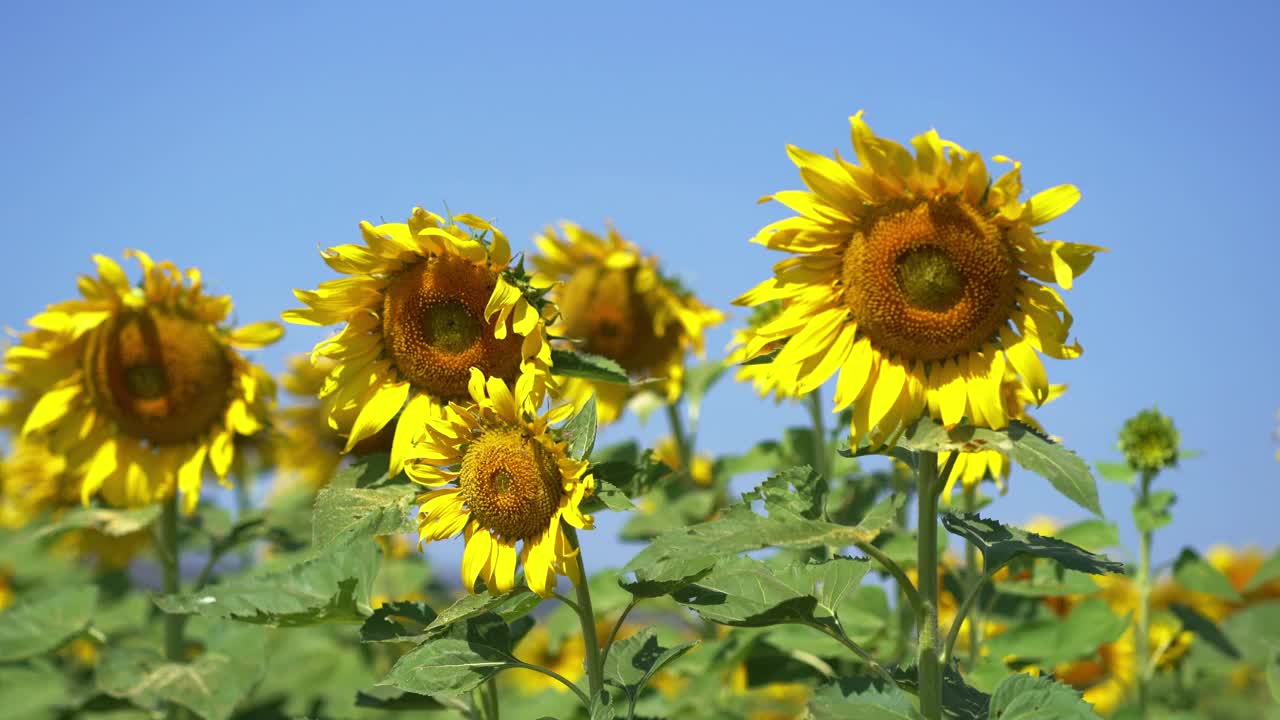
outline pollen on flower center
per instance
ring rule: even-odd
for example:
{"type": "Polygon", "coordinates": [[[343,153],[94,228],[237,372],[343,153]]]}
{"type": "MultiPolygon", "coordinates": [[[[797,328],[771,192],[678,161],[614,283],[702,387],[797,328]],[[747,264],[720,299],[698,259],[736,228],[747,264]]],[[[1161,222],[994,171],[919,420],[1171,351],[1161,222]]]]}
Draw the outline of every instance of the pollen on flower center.
{"type": "Polygon", "coordinates": [[[517,374],[520,366],[522,337],[510,330],[502,340],[494,337],[495,324],[484,320],[484,311],[497,281],[497,275],[489,269],[452,255],[443,254],[431,256],[401,272],[390,283],[384,298],[384,330],[386,346],[399,371],[419,389],[439,399],[449,401],[466,399],[470,367],[477,367],[488,376],[511,382],[517,374]]]}
{"type": "Polygon", "coordinates": [[[654,370],[669,356],[679,341],[678,328],[668,327],[660,336],[655,327],[655,318],[643,295],[636,289],[636,268],[615,269],[592,266],[579,269],[570,276],[561,291],[560,306],[567,336],[581,340],[583,351],[611,358],[633,375],[644,375],[654,370]]]}
{"type": "Polygon", "coordinates": [[[536,440],[527,436],[517,428],[485,430],[465,451],[461,465],[459,480],[460,493],[465,504],[478,523],[500,538],[530,540],[546,532],[559,506],[563,493],[561,476],[555,457],[536,440]]]}
{"type": "Polygon", "coordinates": [[[891,202],[867,218],[846,251],[842,263],[843,298],[862,332],[883,350],[913,361],[929,361],[975,352],[994,336],[1011,311],[1018,274],[1010,249],[997,226],[959,198],[891,202]]]}
{"type": "Polygon", "coordinates": [[[85,366],[90,393],[101,411],[116,422],[125,433],[162,445],[192,442],[218,424],[228,404],[232,387],[232,368],[224,348],[210,329],[198,322],[173,314],[157,311],[133,311],[119,315],[96,330],[86,347],[85,366]]]}

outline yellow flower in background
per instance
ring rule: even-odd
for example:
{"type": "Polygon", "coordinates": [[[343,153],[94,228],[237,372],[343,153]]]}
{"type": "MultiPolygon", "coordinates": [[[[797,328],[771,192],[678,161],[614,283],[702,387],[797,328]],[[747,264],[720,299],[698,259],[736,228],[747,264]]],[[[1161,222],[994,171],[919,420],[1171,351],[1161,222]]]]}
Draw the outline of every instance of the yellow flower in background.
{"type": "Polygon", "coordinates": [[[766,226],[752,241],[796,255],[774,265],[774,275],[733,302],[750,307],[780,299],[782,313],[753,332],[744,354],[754,358],[779,341],[786,343],[768,368],[781,387],[807,393],[838,373],[835,410],[853,406],[851,438],[884,441],[927,409],[950,428],[966,417],[978,426],[1003,428],[1009,420],[1001,389],[1008,367],[1022,379],[1037,405],[1048,400],[1051,390],[1039,353],[1064,360],[1080,355],[1081,347],[1066,342],[1073,319],[1050,282],[1068,288],[1089,266],[1099,247],[1041,239],[1034,229],[1067,211],[1079,198],[1076,187],[1056,186],[1022,202],[1020,164],[996,155],[996,162],[1012,162],[1012,168],[993,182],[981,156],[929,132],[912,139],[915,156],[897,143],[875,135],[858,114],[850,119],[858,165],[787,147],[809,191],[783,191],[770,197],[801,214],[766,226]]]}
{"type": "Polygon", "coordinates": [[[288,359],[286,371],[280,376],[281,385],[294,402],[279,409],[274,417],[274,429],[277,435],[273,453],[282,487],[300,485],[317,491],[327,484],[340,463],[345,440],[330,424],[330,415],[326,404],[318,399],[326,378],[337,365],[326,357],[313,364],[307,355],[296,355],[288,359]]]}
{"type": "MultiPolygon", "coordinates": [[[[942,504],[948,504],[958,480],[964,490],[975,488],[986,478],[992,478],[1001,494],[1007,491],[1006,481],[1011,471],[1011,461],[1002,453],[991,449],[970,453],[960,452],[941,495],[942,504]]],[[[1001,386],[1001,396],[1004,404],[1006,417],[1011,420],[1016,420],[1044,434],[1044,429],[1036,419],[1029,414],[1026,407],[1036,403],[1034,395],[1011,368],[1006,367],[1004,381],[1001,386]]],[[[1052,402],[1066,390],[1066,385],[1052,384],[1043,403],[1052,402]]],[[[952,453],[939,453],[938,460],[939,469],[945,466],[952,453]]]]}
{"type": "MultiPolygon", "coordinates": [[[[51,452],[38,441],[25,438],[16,438],[12,452],[0,465],[0,527],[17,529],[43,519],[55,519],[68,509],[81,506],[81,479],[70,471],[64,458],[51,452]]],[[[56,546],[57,551],[79,558],[94,558],[103,569],[118,569],[126,567],[151,541],[146,529],[121,535],[110,535],[91,528],[80,528],[64,532],[56,546]]]]}
{"type": "Polygon", "coordinates": [[[557,573],[568,576],[575,584],[582,581],[576,557],[578,553],[563,525],[590,530],[594,519],[579,510],[581,502],[593,493],[595,482],[586,462],[568,457],[565,441],[558,439],[550,426],[570,417],[573,405],[565,404],[539,415],[546,391],[530,371],[521,375],[513,392],[502,379],[486,377],[473,368],[468,389],[474,404],[453,403],[426,421],[424,433],[406,457],[405,471],[412,480],[437,489],[419,497],[420,543],[425,543],[463,534],[466,543],[462,563],[462,583],[473,593],[478,579],[494,594],[514,589],[517,558],[522,565],[529,589],[546,598],[554,591],[557,573]]]}
{"type": "MultiPolygon", "coordinates": [[[[659,441],[654,449],[654,457],[673,469],[678,471],[684,469],[677,445],[673,436],[666,436],[659,441]]],[[[690,478],[699,486],[706,487],[711,486],[713,479],[713,461],[710,455],[700,453],[692,459],[692,467],[689,472],[690,478]]]]}
{"type": "Polygon", "coordinates": [[[748,669],[745,664],[739,664],[730,671],[726,683],[731,693],[749,700],[751,708],[747,716],[748,720],[797,720],[807,716],[806,708],[813,691],[811,686],[800,682],[784,683],[768,683],[753,686],[749,685],[748,669]]]}
{"type": "Polygon", "coordinates": [[[445,404],[466,401],[471,367],[510,384],[527,369],[536,371],[532,376],[539,385],[545,384],[551,357],[543,317],[555,314],[553,306],[537,307],[510,267],[511,253],[506,237],[489,223],[471,214],[457,215],[450,221],[417,207],[406,223],[360,224],[364,243],[335,246],[322,252],[326,264],[346,277],[321,283],[316,291],[295,290],[295,296],[309,307],[284,312],[286,321],[306,325],[345,324],[340,334],[316,344],[312,358],[329,358],[335,363],[319,395],[328,405],[330,427],[348,432],[344,453],[382,430],[400,413],[391,450],[391,474],[398,473],[415,435],[445,404]]]}
{"type": "Polygon", "coordinates": [[[234,435],[251,436],[263,430],[275,385],[266,372],[243,359],[235,349],[258,349],[279,339],[283,329],[274,322],[254,323],[233,330],[222,326],[233,307],[229,297],[204,294],[201,273],[193,268],[181,272],[169,261],[157,263],[140,251],[126,251],[126,257],[138,259],[144,275],[136,287],[113,259],[97,254],[97,277],[81,276],[78,283],[82,298],[53,305],[30,320],[31,330],[4,354],[4,385],[15,393],[4,416],[13,422],[13,408],[31,405],[20,427],[23,437],[38,438],[83,478],[81,491],[84,502],[99,494],[115,506],[137,506],[162,501],[180,490],[187,513],[196,507],[206,462],[224,483],[234,460],[234,435]]]}
{"type": "MultiPolygon", "coordinates": [[[[668,403],[676,402],[682,390],[685,354],[690,351],[702,355],[705,330],[724,321],[723,313],[702,303],[694,295],[660,272],[656,258],[642,256],[639,249],[610,226],[603,238],[572,223],[562,223],[563,236],[550,227],[534,240],[541,252],[529,258],[543,283],[560,282],[550,291],[562,314],[563,336],[579,341],[576,348],[614,360],[636,381],[653,380],[661,382],[662,394],[668,403]]],[[[572,378],[565,382],[563,393],[579,407],[595,392],[599,423],[616,421],[633,392],[630,386],[572,378]]]]}

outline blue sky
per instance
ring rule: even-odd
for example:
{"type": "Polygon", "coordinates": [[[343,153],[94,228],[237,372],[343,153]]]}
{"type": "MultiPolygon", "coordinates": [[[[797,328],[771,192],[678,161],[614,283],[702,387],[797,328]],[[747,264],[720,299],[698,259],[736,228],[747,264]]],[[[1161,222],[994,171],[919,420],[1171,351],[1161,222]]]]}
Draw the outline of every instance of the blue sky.
{"type": "MultiPolygon", "coordinates": [[[[1180,495],[1174,523],[1157,538],[1157,557],[1171,557],[1183,543],[1277,544],[1280,471],[1272,435],[1279,403],[1276,278],[1280,257],[1272,215],[1275,176],[1264,141],[1276,127],[1280,54],[1272,38],[1280,13],[1277,4],[956,4],[929,10],[888,3],[586,3],[578,4],[262,3],[26,3],[9,4],[0,34],[0,204],[5,260],[0,267],[0,323],[17,328],[33,313],[74,293],[74,274],[91,271],[90,254],[134,247],[202,269],[213,287],[234,296],[240,321],[275,318],[294,303],[290,291],[331,277],[316,248],[356,240],[359,219],[402,221],[415,204],[492,218],[520,248],[545,224],[567,218],[599,229],[608,218],[718,307],[766,276],[778,256],[745,241],[784,210],[754,202],[771,191],[801,187],[783,147],[790,142],[815,151],[850,150],[847,116],[862,108],[875,131],[902,141],[930,128],[972,149],[1021,159],[1030,192],[1068,181],[1083,190],[1083,202],[1049,226],[1049,237],[1110,247],[1067,297],[1086,354],[1074,362],[1050,362],[1051,379],[1072,386],[1066,397],[1037,413],[1048,429],[1088,459],[1112,458],[1115,433],[1126,416],[1153,403],[1175,418],[1187,446],[1206,452],[1161,480],[1180,495]]],[[[806,416],[799,407],[760,404],[748,388],[724,383],[709,398],[700,442],[712,451],[735,452],[806,416]]],[[[990,512],[1015,523],[1038,513],[1073,519],[1082,513],[1029,473],[1015,471],[1011,491],[990,512]]],[[[292,327],[283,343],[259,356],[273,370],[322,334],[292,327]]],[[[1127,488],[1102,484],[1107,515],[1129,527],[1127,488]]],[[[597,549],[592,564],[621,563],[630,549],[597,549]]],[[[739,312],[708,340],[713,353],[724,346],[739,312]]],[[[641,432],[650,439],[663,431],[658,418],[641,432]]],[[[635,428],[626,423],[606,434],[616,440],[635,428]]]]}

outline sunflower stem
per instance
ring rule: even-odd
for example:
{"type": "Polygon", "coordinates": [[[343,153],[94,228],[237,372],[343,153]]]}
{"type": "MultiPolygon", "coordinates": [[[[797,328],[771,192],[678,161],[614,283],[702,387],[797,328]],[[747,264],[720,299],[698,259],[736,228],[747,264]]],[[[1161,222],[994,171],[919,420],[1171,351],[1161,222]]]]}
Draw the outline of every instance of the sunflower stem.
{"type": "Polygon", "coordinates": [[[692,450],[689,445],[689,437],[686,435],[681,417],[679,400],[666,404],[666,410],[672,434],[676,444],[679,457],[682,464],[682,469],[692,477],[692,450]]]}
{"type": "Polygon", "coordinates": [[[812,424],[814,468],[820,475],[825,488],[829,489],[833,482],[832,473],[832,462],[824,424],[821,394],[820,388],[815,388],[806,398],[812,424]]]}
{"type": "MultiPolygon", "coordinates": [[[[1138,666],[1141,670],[1137,676],[1138,704],[1139,718],[1148,718],[1149,675],[1146,671],[1149,661],[1149,633],[1150,611],[1152,530],[1142,528],[1140,540],[1140,553],[1137,580],[1139,599],[1137,610],[1137,638],[1136,638],[1138,666]]],[[[1150,486],[1155,476],[1154,471],[1143,471],[1139,488],[1138,507],[1148,506],[1150,486]]]]}
{"type": "MultiPolygon", "coordinates": [[[[969,593],[976,596],[985,579],[983,572],[979,567],[977,547],[970,541],[965,542],[966,571],[969,587],[969,593]]],[[[981,629],[981,614],[976,606],[969,620],[969,630],[968,667],[971,671],[976,665],[980,657],[981,629]]],[[[966,487],[962,492],[965,513],[974,513],[977,505],[977,487],[966,487]]],[[[955,623],[961,623],[964,616],[958,614],[955,623]]],[[[951,655],[949,647],[947,657],[951,655]]]]}
{"type": "MultiPolygon", "coordinates": [[[[174,492],[162,505],[160,536],[162,546],[159,553],[162,569],[163,592],[167,595],[176,595],[181,591],[179,562],[180,554],[178,534],[178,494],[174,492]]],[[[164,614],[164,646],[166,659],[174,663],[181,663],[184,658],[184,616],[175,614],[164,614]]],[[[181,705],[169,701],[166,712],[168,720],[176,720],[184,715],[181,705]]]]}
{"type": "Polygon", "coordinates": [[[938,494],[935,486],[938,479],[938,458],[935,452],[919,452],[916,456],[918,522],[917,527],[917,572],[920,607],[916,612],[917,636],[917,662],[920,710],[925,720],[941,720],[942,667],[940,661],[940,641],[938,625],[938,558],[937,549],[938,527],[938,494]]]}
{"type": "Polygon", "coordinates": [[[579,581],[574,582],[580,623],[583,635],[585,654],[585,662],[588,676],[591,702],[596,702],[603,688],[603,666],[589,586],[578,537],[574,528],[566,526],[566,532],[575,551],[575,559],[579,581]]]}

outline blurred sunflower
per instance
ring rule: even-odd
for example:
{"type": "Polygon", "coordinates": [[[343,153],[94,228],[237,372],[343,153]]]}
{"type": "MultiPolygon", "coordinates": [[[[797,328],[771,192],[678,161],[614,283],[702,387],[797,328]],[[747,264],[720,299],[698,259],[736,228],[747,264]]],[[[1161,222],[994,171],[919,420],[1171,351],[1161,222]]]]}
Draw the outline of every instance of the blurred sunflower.
{"type": "MultiPolygon", "coordinates": [[[[69,469],[64,458],[51,452],[38,441],[26,438],[17,438],[11,453],[0,464],[0,527],[14,529],[23,527],[37,521],[57,517],[67,510],[81,505],[81,482],[79,477],[69,469]]],[[[149,533],[145,530],[122,534],[108,534],[92,528],[77,528],[63,533],[55,549],[74,557],[95,559],[102,569],[119,569],[128,566],[132,559],[149,544],[149,533]]]]}
{"type": "Polygon", "coordinates": [[[170,261],[156,263],[145,253],[129,250],[124,256],[139,260],[144,275],[138,286],[131,285],[123,269],[109,257],[94,255],[98,277],[82,276],[78,283],[82,298],[53,305],[29,320],[33,329],[5,352],[3,384],[15,394],[2,416],[11,423],[18,418],[15,410],[30,405],[21,425],[22,436],[38,437],[76,473],[83,473],[82,501],[100,494],[115,506],[138,506],[165,500],[180,490],[187,513],[196,507],[206,461],[224,483],[234,460],[234,435],[250,436],[262,431],[274,386],[266,372],[243,359],[236,350],[261,348],[280,339],[282,327],[267,321],[230,329],[222,326],[232,308],[230,297],[204,294],[201,273],[193,267],[182,273],[170,261]]]}
{"type": "Polygon", "coordinates": [[[316,344],[311,356],[335,361],[318,396],[327,402],[330,428],[348,431],[343,453],[382,430],[400,413],[391,449],[391,474],[399,473],[415,434],[449,402],[466,401],[471,367],[511,384],[527,368],[539,387],[545,383],[551,360],[544,319],[555,316],[555,309],[532,288],[520,267],[510,267],[511,253],[506,237],[489,223],[468,213],[449,220],[416,207],[407,223],[360,224],[364,243],[335,246],[321,253],[329,267],[349,277],[322,283],[316,291],[295,290],[295,296],[309,307],[284,312],[286,321],[306,325],[346,324],[339,335],[316,344]]]}
{"type": "MultiPolygon", "coordinates": [[[[678,446],[673,436],[665,436],[654,446],[654,457],[673,469],[678,471],[684,469],[678,446]]],[[[692,466],[689,471],[689,475],[695,484],[702,487],[709,487],[713,481],[714,460],[709,454],[699,453],[692,460],[692,466]]]]}
{"type": "MultiPolygon", "coordinates": [[[[965,491],[978,487],[983,480],[989,477],[993,480],[1002,494],[1007,490],[1006,481],[1010,474],[1011,466],[1009,459],[1002,453],[994,450],[984,450],[976,452],[963,452],[959,454],[942,492],[942,504],[948,504],[958,480],[965,491]]],[[[1005,378],[1000,390],[1006,416],[1009,420],[1017,420],[1043,434],[1044,430],[1038,421],[1028,413],[1027,406],[1036,403],[1034,395],[1011,368],[1005,367],[1005,378]]],[[[1059,397],[1066,389],[1066,385],[1052,384],[1043,402],[1047,403],[1059,397]]],[[[943,452],[938,455],[938,468],[944,468],[952,453],[943,452]]],[[[931,406],[930,415],[937,415],[939,409],[931,406]]]]}
{"type": "Polygon", "coordinates": [[[318,490],[327,484],[340,463],[345,440],[330,424],[328,405],[318,400],[326,378],[334,369],[337,363],[327,358],[320,358],[314,364],[305,354],[288,358],[286,371],[280,376],[281,386],[296,402],[280,408],[274,419],[274,428],[277,434],[273,455],[283,486],[302,485],[313,490],[318,490]]]}
{"type": "Polygon", "coordinates": [[[777,317],[753,331],[744,355],[754,358],[779,341],[786,342],[767,370],[780,386],[807,394],[838,372],[835,410],[853,405],[852,438],[882,441],[930,408],[950,428],[966,417],[976,425],[1001,429],[1009,421],[1001,390],[1007,367],[1019,375],[1038,405],[1052,392],[1038,352],[1060,359],[1074,358],[1082,352],[1078,343],[1066,344],[1073,318],[1050,282],[1068,289],[1102,247],[1042,240],[1034,229],[1067,211],[1080,197],[1076,187],[1062,184],[1023,201],[1019,162],[993,183],[981,156],[929,132],[912,139],[916,154],[872,132],[859,114],[852,117],[852,140],[860,165],[787,147],[810,191],[785,191],[769,196],[801,214],[766,226],[752,241],[774,249],[798,254],[774,265],[774,276],[733,301],[749,307],[780,299],[784,307],[777,317]]]}
{"type": "MultiPolygon", "coordinates": [[[[550,291],[562,314],[563,334],[578,342],[579,349],[615,360],[634,381],[659,380],[662,395],[669,404],[680,398],[685,370],[684,358],[687,351],[703,354],[705,330],[724,321],[723,313],[704,304],[659,269],[656,258],[642,256],[639,249],[610,226],[604,238],[571,223],[562,223],[563,236],[550,227],[534,240],[541,252],[530,257],[542,283],[560,282],[550,291]]],[[[609,423],[617,419],[635,390],[626,385],[571,378],[565,382],[563,393],[579,407],[595,392],[599,423],[609,423]]]]}
{"type": "Polygon", "coordinates": [[[538,414],[546,393],[531,371],[521,374],[513,392],[500,378],[487,378],[473,367],[468,388],[474,405],[449,404],[439,416],[428,419],[423,433],[406,458],[405,471],[412,480],[428,486],[443,486],[418,498],[421,544],[463,534],[466,543],[462,563],[462,581],[472,593],[479,578],[493,594],[514,588],[517,557],[524,568],[525,580],[533,591],[546,598],[554,591],[557,573],[568,576],[575,584],[582,581],[575,547],[564,525],[590,530],[594,519],[579,510],[580,503],[593,493],[595,484],[586,461],[569,458],[565,443],[550,426],[568,418],[574,410],[569,403],[538,414]]]}

